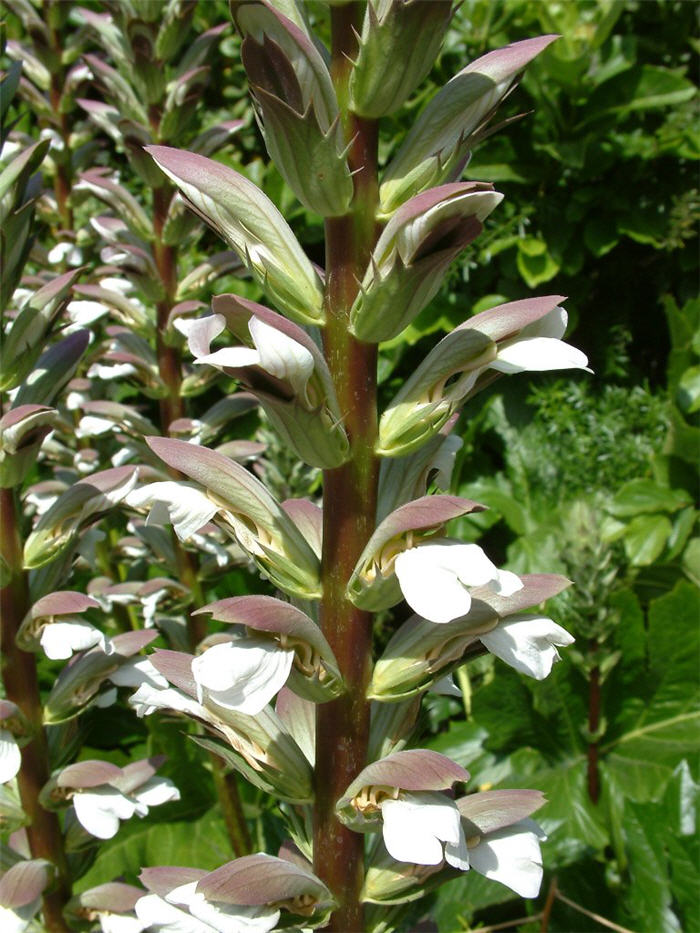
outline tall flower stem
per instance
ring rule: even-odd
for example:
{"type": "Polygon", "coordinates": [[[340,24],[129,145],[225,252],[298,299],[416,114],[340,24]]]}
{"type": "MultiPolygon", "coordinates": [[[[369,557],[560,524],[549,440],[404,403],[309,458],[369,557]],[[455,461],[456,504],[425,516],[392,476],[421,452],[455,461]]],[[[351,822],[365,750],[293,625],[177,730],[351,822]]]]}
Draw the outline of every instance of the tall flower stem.
{"type": "Polygon", "coordinates": [[[2,488],[0,492],[0,551],[9,573],[9,581],[0,591],[2,677],[6,698],[18,706],[30,724],[32,739],[22,750],[22,761],[17,780],[22,807],[28,821],[27,836],[32,857],[45,859],[54,865],[56,873],[55,883],[43,897],[44,920],[49,933],[62,933],[69,929],[63,917],[63,908],[70,897],[70,883],[61,830],[57,815],[43,808],[39,800],[39,793],[48,780],[50,773],[47,742],[43,724],[43,710],[39,690],[35,656],[18,648],[15,638],[20,625],[31,604],[26,573],[23,569],[22,547],[14,489],[2,488]]]}
{"type": "MultiPolygon", "coordinates": [[[[372,614],[357,609],[346,599],[346,585],[375,524],[377,492],[378,464],[374,451],[377,433],[376,379],[377,346],[359,342],[348,332],[348,316],[376,238],[377,172],[376,162],[377,124],[343,112],[347,140],[353,140],[348,158],[356,189],[351,214],[326,220],[326,275],[324,349],[350,442],[350,460],[340,468],[324,471],[324,515],[322,569],[323,594],[320,610],[321,627],[335,654],[348,689],[340,699],[317,707],[316,798],[314,820],[315,870],[333,892],[339,903],[327,929],[345,933],[364,929],[360,894],[364,876],[363,837],[340,824],[335,815],[335,803],[366,763],[369,734],[369,704],[365,697],[371,667],[372,614]]],[[[333,57],[331,69],[342,112],[345,108],[348,64],[356,43],[352,27],[359,28],[361,8],[357,3],[331,10],[333,57]]]]}

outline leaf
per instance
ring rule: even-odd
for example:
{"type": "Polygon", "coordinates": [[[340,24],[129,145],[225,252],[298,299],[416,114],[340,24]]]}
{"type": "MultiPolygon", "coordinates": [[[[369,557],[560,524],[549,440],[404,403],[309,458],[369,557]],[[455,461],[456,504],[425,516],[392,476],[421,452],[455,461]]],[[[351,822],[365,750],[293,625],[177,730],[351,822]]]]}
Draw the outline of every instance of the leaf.
{"type": "Polygon", "coordinates": [[[223,819],[215,807],[198,820],[142,825],[135,819],[123,826],[113,841],[107,841],[101,844],[97,858],[91,868],[76,883],[77,893],[99,884],[122,877],[132,883],[136,883],[141,869],[146,866],[159,865],[166,861],[171,864],[214,870],[231,858],[232,854],[223,819]]]}
{"type": "Polygon", "coordinates": [[[673,512],[690,504],[688,493],[680,490],[672,490],[649,479],[634,479],[622,486],[606,509],[616,517],[634,516],[643,513],[661,511],[673,512]]]}
{"type": "Polygon", "coordinates": [[[649,516],[638,516],[632,520],[625,531],[623,540],[627,557],[633,566],[647,566],[654,563],[660,556],[672,531],[670,520],[665,515],[651,515],[649,516]]]}
{"type": "Polygon", "coordinates": [[[517,260],[517,267],[520,274],[530,288],[534,288],[543,283],[551,280],[556,275],[560,268],[560,264],[553,257],[547,248],[547,244],[542,240],[531,238],[518,241],[517,260]]]}
{"type": "Polygon", "coordinates": [[[625,893],[624,904],[634,919],[634,929],[644,933],[680,933],[681,927],[677,917],[671,908],[671,895],[665,846],[667,826],[659,807],[642,807],[634,804],[625,808],[624,832],[630,855],[630,885],[625,893]]]}

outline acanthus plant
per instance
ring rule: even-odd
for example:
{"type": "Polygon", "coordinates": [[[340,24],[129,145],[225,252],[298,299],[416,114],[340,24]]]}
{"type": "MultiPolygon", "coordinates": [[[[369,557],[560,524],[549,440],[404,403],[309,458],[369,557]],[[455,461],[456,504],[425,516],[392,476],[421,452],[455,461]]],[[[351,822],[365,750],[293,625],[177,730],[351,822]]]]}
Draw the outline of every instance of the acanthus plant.
{"type": "MultiPolygon", "coordinates": [[[[405,905],[458,873],[475,869],[529,898],[538,895],[541,871],[540,831],[528,818],[542,803],[541,794],[525,790],[460,793],[470,774],[450,759],[418,746],[418,700],[477,651],[489,650],[524,673],[542,679],[571,636],[539,611],[526,614],[569,582],[555,575],[520,576],[497,568],[480,548],[449,537],[449,522],[483,507],[447,491],[460,406],[502,373],[588,366],[584,356],[561,341],[567,321],[559,296],[518,301],[480,313],[447,335],[380,414],[376,386],[379,342],[398,337],[438,291],[449,265],[479,234],[502,197],[488,183],[459,181],[471,150],[523,70],[556,37],[533,38],[486,55],[464,68],[427,105],[387,166],[378,166],[379,120],[400,108],[427,75],[454,9],[451,2],[330,3],[331,48],[329,53],[311,31],[302,5],[289,0],[232,0],[231,7],[258,120],[270,157],[307,210],[324,217],[326,258],[324,271],[310,262],[290,227],[266,195],[243,175],[207,156],[164,145],[158,134],[139,150],[138,94],[125,91],[125,77],[92,62],[105,88],[120,91],[137,166],[154,193],[154,225],[141,206],[103,172],[91,169],[82,186],[123,211],[97,222],[117,258],[144,290],[152,285],[158,355],[150,362],[138,353],[147,344],[131,311],[114,334],[113,375],[144,376],[146,392],[163,382],[160,435],[182,429],[180,355],[183,334],[199,370],[237,380],[246,391],[229,412],[244,410],[252,398],[263,408],[282,440],[300,460],[323,471],[323,505],[297,498],[281,502],[241,462],[187,439],[145,433],[140,415],[117,401],[90,408],[131,438],[121,465],[86,477],[69,489],[37,521],[24,549],[26,567],[67,567],[84,529],[118,506],[146,514],[143,540],[155,540],[158,524],[171,524],[180,550],[188,541],[230,540],[274,588],[276,596],[233,596],[209,602],[192,592],[205,583],[197,574],[183,576],[185,605],[199,604],[179,647],[136,656],[157,633],[126,632],[101,642],[85,625],[73,629],[78,655],[58,677],[44,711],[44,722],[65,723],[83,707],[113,700],[114,687],[137,687],[129,702],[144,720],[163,709],[196,723],[195,741],[277,802],[288,838],[277,855],[247,853],[211,872],[185,867],[144,867],[142,896],[126,885],[80,895],[66,910],[110,930],[272,930],[291,925],[332,931],[399,929],[405,905]],[[174,191],[225,240],[275,310],[235,294],[215,298],[210,316],[179,304],[172,245],[163,237],[174,191]],[[405,600],[418,614],[399,627],[380,657],[373,657],[373,621],[405,600]]],[[[153,762],[138,762],[120,769],[93,762],[62,767],[44,789],[45,811],[77,798],[72,807],[82,827],[107,831],[148,804],[174,798],[169,784],[150,787],[152,799],[129,771],[152,780],[153,762]]],[[[18,634],[27,647],[54,644],[46,629],[72,598],[81,611],[96,610],[95,600],[133,598],[137,588],[96,585],[93,598],[58,591],[50,620],[30,608],[18,634]]],[[[102,14],[87,14],[108,44],[121,34],[102,14]]],[[[124,131],[110,104],[90,105],[98,121],[114,121],[124,131]]],[[[138,90],[154,94],[157,75],[138,90]]],[[[125,300],[111,296],[112,306],[124,314],[125,300]]]]}

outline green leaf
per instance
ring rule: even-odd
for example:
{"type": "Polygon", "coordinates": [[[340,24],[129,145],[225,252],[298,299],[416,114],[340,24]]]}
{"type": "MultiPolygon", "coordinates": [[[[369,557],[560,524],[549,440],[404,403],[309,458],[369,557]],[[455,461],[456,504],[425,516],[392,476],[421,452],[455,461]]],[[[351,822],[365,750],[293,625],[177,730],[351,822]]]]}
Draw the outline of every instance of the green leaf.
{"type": "Polygon", "coordinates": [[[517,262],[518,271],[528,286],[535,289],[539,284],[549,281],[558,273],[560,265],[547,250],[547,245],[544,241],[533,238],[518,241],[517,262]]]}
{"type": "Polygon", "coordinates": [[[603,256],[616,246],[619,240],[619,236],[616,222],[610,217],[601,217],[597,216],[588,221],[584,229],[583,238],[586,246],[594,256],[599,257],[603,256]]]}
{"type": "Polygon", "coordinates": [[[623,539],[627,558],[633,566],[647,566],[654,563],[661,554],[672,531],[670,520],[665,515],[643,515],[633,519],[628,526],[623,539]]]}
{"type": "Polygon", "coordinates": [[[621,488],[607,508],[610,513],[617,517],[633,516],[642,513],[662,511],[673,512],[690,504],[688,493],[680,490],[672,490],[665,486],[660,485],[649,479],[633,479],[621,488]]]}
{"type": "Polygon", "coordinates": [[[76,884],[76,893],[123,876],[129,883],[136,883],[142,867],[166,864],[195,867],[213,870],[233,857],[224,822],[217,808],[213,808],[198,820],[144,825],[135,819],[123,825],[116,837],[101,844],[97,858],[91,868],[76,884]]]}
{"type": "Polygon", "coordinates": [[[625,906],[634,919],[634,929],[644,933],[680,933],[681,928],[677,917],[670,907],[672,901],[665,848],[667,826],[661,808],[630,805],[626,807],[624,831],[630,856],[630,884],[625,897],[625,906]]]}
{"type": "Polygon", "coordinates": [[[684,412],[690,414],[700,410],[700,365],[691,367],[684,372],[679,382],[676,396],[679,405],[684,412]]]}

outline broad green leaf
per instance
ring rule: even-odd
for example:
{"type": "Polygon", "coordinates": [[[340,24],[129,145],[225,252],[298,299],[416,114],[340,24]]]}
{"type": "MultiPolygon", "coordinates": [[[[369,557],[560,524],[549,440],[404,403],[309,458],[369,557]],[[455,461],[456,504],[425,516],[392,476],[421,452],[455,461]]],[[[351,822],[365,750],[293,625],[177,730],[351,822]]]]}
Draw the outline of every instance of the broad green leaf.
{"type": "Polygon", "coordinates": [[[662,511],[672,512],[690,504],[688,494],[680,490],[672,490],[665,486],[660,485],[649,479],[633,479],[621,488],[607,508],[610,513],[617,517],[633,516],[642,513],[662,511]]]}
{"type": "Polygon", "coordinates": [[[647,566],[654,563],[661,554],[672,531],[670,520],[664,515],[641,515],[631,520],[625,532],[623,540],[627,557],[633,566],[647,566]]]}
{"type": "Polygon", "coordinates": [[[645,933],[680,933],[681,927],[678,918],[671,908],[671,893],[666,856],[664,845],[668,830],[661,808],[636,805],[630,805],[626,807],[624,830],[630,857],[630,884],[625,893],[624,905],[632,916],[635,930],[645,933]]]}

